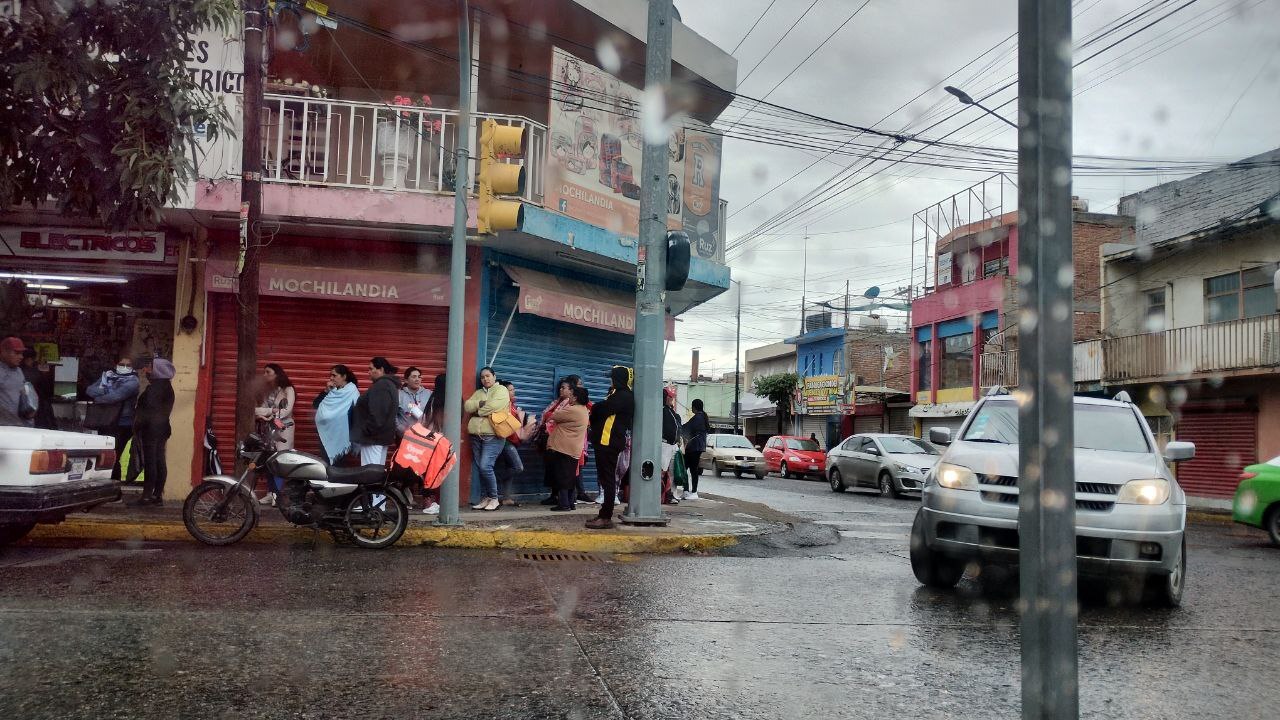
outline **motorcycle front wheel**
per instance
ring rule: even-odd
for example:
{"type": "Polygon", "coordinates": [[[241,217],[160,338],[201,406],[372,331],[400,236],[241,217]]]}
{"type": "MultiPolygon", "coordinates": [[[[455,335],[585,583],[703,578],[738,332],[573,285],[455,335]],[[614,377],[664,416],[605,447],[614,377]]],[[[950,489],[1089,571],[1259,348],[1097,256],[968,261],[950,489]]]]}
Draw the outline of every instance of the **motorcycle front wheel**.
{"type": "Polygon", "coordinates": [[[378,549],[389,547],[397,542],[406,530],[409,522],[408,510],[398,498],[385,490],[363,489],[355,494],[348,504],[344,519],[346,532],[352,542],[361,548],[378,549]]]}
{"type": "Polygon", "coordinates": [[[184,502],[182,515],[185,527],[194,538],[205,544],[216,546],[230,545],[240,541],[251,531],[258,521],[258,511],[257,504],[245,489],[216,482],[205,482],[193,489],[184,502]]]}

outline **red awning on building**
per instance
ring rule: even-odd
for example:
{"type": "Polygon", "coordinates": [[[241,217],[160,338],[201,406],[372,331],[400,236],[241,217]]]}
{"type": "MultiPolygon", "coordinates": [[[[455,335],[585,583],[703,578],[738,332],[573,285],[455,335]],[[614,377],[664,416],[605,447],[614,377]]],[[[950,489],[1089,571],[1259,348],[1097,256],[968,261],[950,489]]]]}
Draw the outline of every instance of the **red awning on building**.
{"type": "MultiPolygon", "coordinates": [[[[593,328],[635,335],[634,295],[581,281],[559,277],[525,268],[504,265],[503,268],[520,290],[516,308],[520,312],[593,328]]],[[[674,317],[666,316],[666,338],[674,341],[674,317]]]]}

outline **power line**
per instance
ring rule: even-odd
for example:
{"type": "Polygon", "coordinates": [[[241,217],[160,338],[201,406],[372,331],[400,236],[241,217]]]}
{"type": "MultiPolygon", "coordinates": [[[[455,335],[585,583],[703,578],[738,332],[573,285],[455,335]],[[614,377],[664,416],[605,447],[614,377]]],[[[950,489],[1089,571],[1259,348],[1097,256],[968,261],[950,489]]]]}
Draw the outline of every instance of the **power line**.
{"type": "Polygon", "coordinates": [[[738,42],[730,53],[730,55],[736,55],[737,51],[752,33],[767,14],[772,7],[776,4],[777,0],[772,0],[765,9],[751,26],[743,37],[738,42]]]}
{"type": "Polygon", "coordinates": [[[756,64],[737,84],[740,87],[745,84],[747,80],[755,71],[772,53],[785,38],[796,28],[799,23],[813,8],[817,4],[818,0],[814,0],[811,4],[792,24],[756,64]]]}

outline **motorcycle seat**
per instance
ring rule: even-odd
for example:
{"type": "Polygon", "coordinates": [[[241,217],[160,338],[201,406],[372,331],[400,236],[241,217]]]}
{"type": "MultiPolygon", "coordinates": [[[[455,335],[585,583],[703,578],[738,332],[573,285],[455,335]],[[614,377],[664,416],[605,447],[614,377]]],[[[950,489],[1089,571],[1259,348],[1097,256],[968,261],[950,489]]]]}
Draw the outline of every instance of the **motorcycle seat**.
{"type": "Polygon", "coordinates": [[[380,484],[386,479],[386,468],[381,465],[365,465],[357,468],[337,467],[329,466],[327,475],[330,482],[362,485],[367,484],[380,484]]]}

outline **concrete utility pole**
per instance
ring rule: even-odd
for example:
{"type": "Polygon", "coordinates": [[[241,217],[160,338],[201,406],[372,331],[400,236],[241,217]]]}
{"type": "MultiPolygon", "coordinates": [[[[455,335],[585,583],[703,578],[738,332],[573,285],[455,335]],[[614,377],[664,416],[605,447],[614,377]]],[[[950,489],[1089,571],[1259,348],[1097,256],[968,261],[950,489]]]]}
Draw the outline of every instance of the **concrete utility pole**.
{"type": "MultiPolygon", "coordinates": [[[[256,375],[259,314],[260,266],[259,258],[262,203],[261,184],[262,151],[261,136],[261,111],[263,104],[263,0],[244,0],[244,89],[242,119],[243,144],[242,149],[241,208],[240,212],[236,328],[237,345],[236,438],[244,438],[254,430],[255,380],[256,375]]],[[[237,456],[235,465],[240,466],[243,461],[237,456]]]]}
{"type": "Polygon", "coordinates": [[[1077,592],[1074,490],[1072,342],[1073,338],[1071,169],[1072,157],[1071,0],[1019,0],[1019,220],[1018,232],[1020,333],[1019,390],[1026,395],[1019,412],[1019,515],[1021,598],[1022,717],[1027,720],[1064,720],[1078,718],[1077,592]]]}
{"type": "MultiPolygon", "coordinates": [[[[658,139],[646,130],[643,147],[634,347],[634,388],[636,404],[633,428],[630,496],[623,522],[631,524],[667,524],[661,504],[660,442],[661,438],[661,378],[665,329],[665,296],[667,212],[666,208],[667,142],[665,137],[658,139]]],[[[665,97],[670,78],[672,0],[649,0],[645,74],[645,102],[658,102],[665,97]]],[[[659,108],[647,107],[648,112],[661,111],[665,122],[666,109],[664,101],[659,108]]]]}
{"type": "MultiPolygon", "coordinates": [[[[465,322],[465,307],[467,203],[470,172],[468,147],[471,125],[471,47],[469,35],[469,9],[467,0],[458,0],[459,66],[459,112],[455,138],[455,167],[454,174],[455,208],[452,238],[450,276],[450,300],[446,362],[445,434],[459,451],[462,443],[462,382],[465,322]]],[[[436,525],[458,526],[462,524],[459,512],[460,471],[456,464],[441,486],[440,507],[436,525]]]]}

